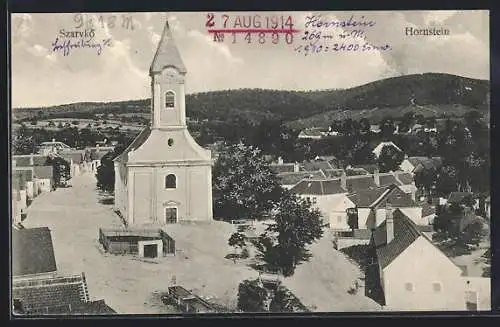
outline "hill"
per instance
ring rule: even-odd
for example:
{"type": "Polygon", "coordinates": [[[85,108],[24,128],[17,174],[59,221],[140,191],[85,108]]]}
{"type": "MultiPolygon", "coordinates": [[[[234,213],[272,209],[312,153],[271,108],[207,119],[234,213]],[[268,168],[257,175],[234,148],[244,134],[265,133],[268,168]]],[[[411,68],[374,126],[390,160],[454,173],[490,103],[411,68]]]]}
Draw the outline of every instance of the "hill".
{"type": "MultiPolygon", "coordinates": [[[[257,121],[268,119],[278,119],[289,122],[298,121],[307,124],[315,120],[336,119],[345,117],[362,118],[381,117],[385,115],[398,116],[404,111],[418,111],[427,115],[440,116],[444,115],[460,116],[468,110],[475,109],[486,112],[489,108],[488,101],[490,86],[489,81],[473,79],[448,74],[426,73],[390,78],[347,89],[337,90],[305,91],[287,91],[256,89],[245,89],[229,90],[191,94],[186,96],[187,116],[193,119],[225,120],[238,119],[257,121]]],[[[78,103],[40,108],[18,108],[13,110],[15,120],[25,120],[39,117],[50,118],[91,118],[97,114],[111,113],[121,115],[129,115],[133,113],[147,113],[150,109],[150,99],[105,103],[78,103]]]]}

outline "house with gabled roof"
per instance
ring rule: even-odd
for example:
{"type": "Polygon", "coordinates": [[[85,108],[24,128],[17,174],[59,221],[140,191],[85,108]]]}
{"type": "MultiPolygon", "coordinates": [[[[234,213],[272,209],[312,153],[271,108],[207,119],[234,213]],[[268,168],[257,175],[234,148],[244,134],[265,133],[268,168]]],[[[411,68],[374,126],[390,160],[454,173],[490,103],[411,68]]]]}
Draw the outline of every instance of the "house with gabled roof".
{"type": "Polygon", "coordinates": [[[400,165],[400,169],[405,172],[413,174],[423,170],[435,170],[439,169],[442,165],[443,161],[441,157],[430,157],[432,158],[421,156],[414,156],[412,157],[408,157],[403,160],[400,165]]]}
{"type": "Polygon", "coordinates": [[[379,269],[372,269],[374,273],[368,277],[378,283],[378,288],[383,295],[379,300],[383,306],[390,310],[409,311],[445,311],[466,310],[465,288],[466,282],[463,277],[463,270],[433,244],[431,240],[418,230],[416,224],[399,209],[394,209],[388,206],[385,211],[386,219],[373,231],[370,242],[373,258],[372,264],[379,269]]]}
{"type": "Polygon", "coordinates": [[[380,142],[372,151],[372,152],[377,159],[380,155],[384,146],[387,146],[392,147],[398,151],[403,152],[403,150],[397,146],[394,142],[390,141],[385,141],[387,142],[380,142]]]}
{"type": "Polygon", "coordinates": [[[362,229],[371,230],[381,224],[385,219],[385,205],[390,202],[392,206],[399,209],[414,221],[417,225],[429,225],[428,221],[422,218],[422,208],[415,203],[411,195],[403,192],[397,185],[393,184],[388,186],[371,189],[354,193],[348,196],[349,200],[354,204],[358,215],[358,229],[362,229]]]}
{"type": "Polygon", "coordinates": [[[57,271],[57,267],[51,235],[51,231],[46,226],[38,228],[24,228],[12,230],[12,293],[13,304],[18,314],[45,314],[92,313],[115,313],[102,301],[91,301],[88,291],[85,273],[71,275],[61,274],[57,271]]]}

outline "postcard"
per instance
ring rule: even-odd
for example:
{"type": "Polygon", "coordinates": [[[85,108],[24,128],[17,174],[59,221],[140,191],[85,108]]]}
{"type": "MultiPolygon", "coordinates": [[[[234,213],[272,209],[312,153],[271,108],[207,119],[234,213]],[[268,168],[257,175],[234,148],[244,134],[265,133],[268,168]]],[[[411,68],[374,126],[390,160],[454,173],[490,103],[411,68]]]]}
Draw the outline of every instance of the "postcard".
{"type": "Polygon", "coordinates": [[[166,315],[221,313],[312,313],[463,311],[477,312],[491,309],[490,190],[490,78],[489,11],[456,11],[194,12],[19,13],[11,14],[11,154],[12,313],[16,316],[153,314],[166,315]]]}

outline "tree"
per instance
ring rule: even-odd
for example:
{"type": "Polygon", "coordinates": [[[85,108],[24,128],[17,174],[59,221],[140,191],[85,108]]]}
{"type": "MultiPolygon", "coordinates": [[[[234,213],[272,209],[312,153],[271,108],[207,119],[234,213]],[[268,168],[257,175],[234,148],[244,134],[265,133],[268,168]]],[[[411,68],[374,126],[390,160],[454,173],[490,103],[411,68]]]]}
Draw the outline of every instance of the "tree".
{"type": "Polygon", "coordinates": [[[289,192],[285,192],[278,205],[274,223],[269,225],[264,236],[261,239],[261,245],[259,249],[264,255],[264,260],[273,267],[277,267],[281,269],[284,276],[289,276],[293,275],[295,268],[299,263],[308,259],[309,255],[308,251],[306,247],[318,239],[323,235],[323,227],[325,227],[321,220],[321,213],[316,209],[311,208],[311,204],[307,201],[289,192]]]}
{"type": "Polygon", "coordinates": [[[380,133],[382,137],[387,139],[387,138],[391,137],[394,133],[396,128],[393,120],[389,118],[384,118],[380,124],[380,133]]]}
{"type": "Polygon", "coordinates": [[[360,119],[358,124],[359,126],[359,130],[360,134],[365,134],[369,133],[370,129],[370,122],[367,118],[363,118],[361,119],[360,119]]]}
{"type": "Polygon", "coordinates": [[[46,165],[51,165],[53,168],[53,178],[54,186],[57,187],[61,185],[61,183],[65,182],[71,178],[70,174],[71,166],[70,168],[70,163],[63,159],[63,158],[56,156],[52,157],[49,157],[46,162],[46,165]]]}
{"type": "Polygon", "coordinates": [[[267,311],[265,307],[265,302],[268,296],[267,292],[260,284],[258,280],[245,280],[239,284],[238,291],[238,301],[237,303],[238,309],[244,312],[263,312],[267,311]]]}
{"type": "Polygon", "coordinates": [[[404,155],[403,152],[390,145],[384,145],[381,150],[380,157],[379,155],[378,161],[379,169],[381,173],[392,171],[397,171],[401,163],[404,159],[404,155]]]}
{"type": "Polygon", "coordinates": [[[116,156],[120,154],[125,150],[125,146],[121,144],[116,146],[114,150],[107,153],[101,159],[101,165],[97,169],[96,177],[97,181],[97,187],[101,190],[106,192],[110,192],[110,193],[114,191],[115,181],[114,164],[113,160],[116,156]]]}
{"type": "Polygon", "coordinates": [[[280,198],[283,191],[277,180],[276,176],[270,169],[266,163],[259,149],[239,143],[234,145],[224,146],[213,168],[213,185],[214,209],[216,216],[226,220],[239,219],[254,219],[270,212],[280,198]]]}
{"type": "Polygon", "coordinates": [[[457,191],[458,187],[457,188],[458,182],[458,173],[456,168],[450,165],[443,165],[438,171],[436,175],[436,189],[437,195],[441,196],[445,196],[449,195],[452,191],[457,191]]]}
{"type": "Polygon", "coordinates": [[[347,221],[349,228],[350,226],[351,231],[353,231],[359,228],[358,223],[358,213],[356,209],[354,208],[349,208],[351,209],[347,209],[347,221]]]}

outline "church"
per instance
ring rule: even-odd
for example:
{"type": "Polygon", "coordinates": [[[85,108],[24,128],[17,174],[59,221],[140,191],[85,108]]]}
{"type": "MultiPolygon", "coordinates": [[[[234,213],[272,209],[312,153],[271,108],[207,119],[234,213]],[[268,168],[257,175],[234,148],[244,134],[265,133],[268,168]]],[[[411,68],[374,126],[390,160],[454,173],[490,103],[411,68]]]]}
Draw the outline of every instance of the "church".
{"type": "Polygon", "coordinates": [[[187,71],[180,56],[167,20],[150,69],[152,100],[151,98],[151,122],[122,153],[114,159],[115,177],[115,208],[129,225],[168,224],[186,221],[209,221],[213,220],[212,203],[212,167],[211,152],[197,144],[187,129],[185,103],[185,80],[187,71]]]}

